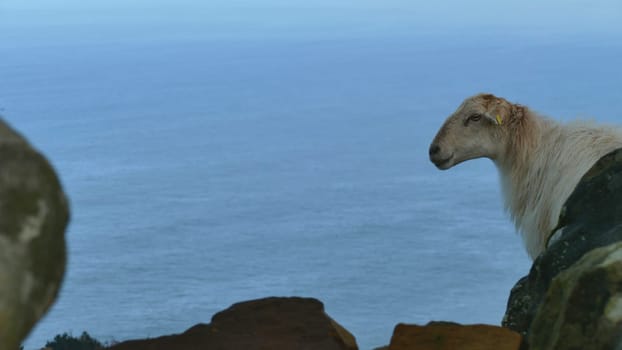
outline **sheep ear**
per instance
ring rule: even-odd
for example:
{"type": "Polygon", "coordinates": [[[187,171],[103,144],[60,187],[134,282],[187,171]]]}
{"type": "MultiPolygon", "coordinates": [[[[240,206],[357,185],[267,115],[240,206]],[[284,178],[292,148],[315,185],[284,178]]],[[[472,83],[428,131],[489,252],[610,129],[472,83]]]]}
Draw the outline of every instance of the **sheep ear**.
{"type": "Polygon", "coordinates": [[[503,119],[500,114],[496,114],[495,121],[496,121],[498,125],[503,125],[503,119]]]}
{"type": "Polygon", "coordinates": [[[498,113],[497,113],[493,115],[487,114],[485,115],[488,120],[493,123],[497,125],[503,125],[505,121],[505,119],[498,113]]]}

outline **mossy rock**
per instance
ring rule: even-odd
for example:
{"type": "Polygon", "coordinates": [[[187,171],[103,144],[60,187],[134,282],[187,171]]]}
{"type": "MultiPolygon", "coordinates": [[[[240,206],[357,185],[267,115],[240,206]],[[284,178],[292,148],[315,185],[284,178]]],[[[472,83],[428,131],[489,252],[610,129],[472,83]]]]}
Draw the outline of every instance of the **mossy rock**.
{"type": "Polygon", "coordinates": [[[69,220],[68,202],[56,173],[48,161],[21,136],[0,119],[0,348],[9,350],[18,349],[20,343],[49,308],[57,296],[64,273],[66,262],[66,247],[64,234],[69,220]]]}

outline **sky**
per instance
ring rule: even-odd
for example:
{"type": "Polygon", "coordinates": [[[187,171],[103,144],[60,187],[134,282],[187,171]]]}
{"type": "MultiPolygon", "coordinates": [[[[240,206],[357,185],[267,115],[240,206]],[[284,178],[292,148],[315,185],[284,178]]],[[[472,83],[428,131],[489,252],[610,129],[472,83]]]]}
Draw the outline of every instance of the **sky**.
{"type": "Polygon", "coordinates": [[[204,31],[206,36],[217,39],[246,38],[257,39],[325,36],[353,36],[382,35],[386,33],[441,33],[459,35],[466,33],[480,34],[505,32],[512,34],[538,35],[545,33],[552,35],[590,35],[614,37],[622,36],[622,2],[618,0],[595,0],[501,1],[481,0],[464,1],[454,0],[437,1],[387,0],[383,1],[361,0],[318,0],[313,2],[297,0],[211,0],[207,1],[189,0],[168,1],[160,0],[109,1],[45,0],[1,0],[0,5],[0,29],[5,27],[2,35],[11,35],[9,29],[37,30],[44,29],[48,32],[83,28],[79,35],[91,34],[93,40],[109,37],[155,34],[164,37],[178,37],[186,32],[204,31]]]}

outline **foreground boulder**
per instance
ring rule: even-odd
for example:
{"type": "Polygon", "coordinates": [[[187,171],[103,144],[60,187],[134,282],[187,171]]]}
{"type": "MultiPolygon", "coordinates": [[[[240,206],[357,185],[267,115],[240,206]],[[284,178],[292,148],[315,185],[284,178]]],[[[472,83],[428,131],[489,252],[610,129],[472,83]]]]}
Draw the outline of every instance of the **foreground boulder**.
{"type": "Polygon", "coordinates": [[[455,323],[439,322],[432,322],[425,326],[398,324],[395,329],[388,350],[454,350],[458,349],[463,350],[519,350],[521,343],[521,336],[517,333],[502,327],[487,325],[460,325],[455,323]]]}
{"type": "Polygon", "coordinates": [[[559,233],[556,240],[535,260],[528,276],[523,277],[514,287],[509,298],[507,309],[503,321],[503,325],[522,334],[527,338],[533,320],[554,278],[561,272],[569,268],[587,253],[597,248],[622,241],[622,150],[617,150],[605,156],[586,173],[566,203],[560,216],[559,233]]]}
{"type": "Polygon", "coordinates": [[[112,350],[196,350],[202,349],[219,350],[288,350],[292,349],[307,350],[354,350],[359,349],[353,336],[326,314],[322,303],[316,299],[304,298],[267,298],[235,304],[229,308],[214,315],[210,324],[199,324],[180,334],[151,339],[127,341],[108,348],[112,350]]]}
{"type": "Polygon", "coordinates": [[[64,274],[66,261],[66,251],[64,234],[69,218],[68,204],[56,174],[44,157],[31,147],[25,139],[0,120],[0,349],[15,350],[37,322],[51,306],[57,295],[64,274]]]}
{"type": "Polygon", "coordinates": [[[529,333],[530,350],[571,350],[575,349],[590,350],[622,349],[622,243],[617,243],[606,247],[592,250],[570,268],[558,275],[553,281],[532,323],[529,333]]]}

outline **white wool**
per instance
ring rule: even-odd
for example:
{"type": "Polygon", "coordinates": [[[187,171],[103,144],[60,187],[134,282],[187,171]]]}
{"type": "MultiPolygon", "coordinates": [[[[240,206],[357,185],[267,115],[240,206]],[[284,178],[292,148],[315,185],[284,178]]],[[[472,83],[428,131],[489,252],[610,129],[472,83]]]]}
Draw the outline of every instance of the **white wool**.
{"type": "Polygon", "coordinates": [[[534,259],[545,250],[548,238],[557,225],[562,207],[586,172],[603,156],[622,147],[622,130],[608,126],[598,126],[591,122],[576,121],[565,125],[529,112],[528,116],[534,124],[526,129],[532,134],[528,136],[531,141],[526,149],[515,151],[522,156],[510,160],[502,159],[495,161],[500,173],[501,182],[505,205],[522,237],[530,257],[534,259]]]}

